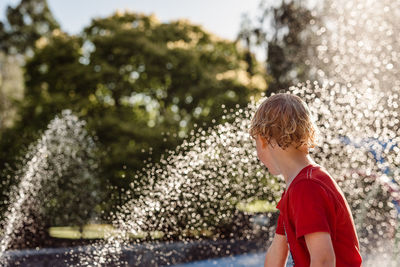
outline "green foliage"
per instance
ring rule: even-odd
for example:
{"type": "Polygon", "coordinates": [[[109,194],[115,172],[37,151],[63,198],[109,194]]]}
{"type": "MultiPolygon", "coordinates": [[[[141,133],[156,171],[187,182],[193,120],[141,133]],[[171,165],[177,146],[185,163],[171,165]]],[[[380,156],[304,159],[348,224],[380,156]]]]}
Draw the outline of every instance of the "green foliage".
{"type": "Polygon", "coordinates": [[[78,36],[70,36],[60,31],[53,31],[51,35],[38,40],[33,49],[34,55],[26,62],[25,71],[26,90],[24,99],[20,104],[20,119],[13,128],[6,131],[0,143],[0,165],[14,162],[17,155],[23,155],[22,148],[36,139],[53,117],[64,109],[70,109],[81,118],[87,121],[88,130],[97,138],[99,147],[100,169],[98,175],[112,185],[108,190],[107,202],[102,208],[107,212],[124,202],[124,193],[134,179],[134,174],[147,166],[145,160],[156,162],[167,149],[174,149],[196,125],[207,127],[223,121],[222,103],[228,110],[246,106],[250,96],[257,94],[266,87],[262,76],[256,70],[252,76],[246,72],[248,66],[245,61],[246,54],[236,43],[220,39],[206,32],[199,27],[184,21],[165,23],[158,22],[155,17],[140,15],[133,13],[117,13],[109,17],[96,19],[78,36]]]}

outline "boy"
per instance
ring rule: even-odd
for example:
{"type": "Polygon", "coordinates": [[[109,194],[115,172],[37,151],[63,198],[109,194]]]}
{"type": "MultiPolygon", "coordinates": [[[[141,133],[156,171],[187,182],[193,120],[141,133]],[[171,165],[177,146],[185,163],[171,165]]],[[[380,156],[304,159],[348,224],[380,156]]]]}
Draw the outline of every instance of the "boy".
{"type": "Polygon", "coordinates": [[[257,156],[273,175],[282,175],[286,183],[286,188],[277,206],[280,211],[275,236],[267,252],[264,267],[271,267],[285,266],[288,258],[289,250],[295,267],[315,266],[361,266],[362,261],[359,250],[359,244],[351,212],[342,192],[336,183],[324,169],[313,162],[307,150],[315,145],[316,128],[312,122],[310,113],[306,104],[297,96],[290,94],[277,94],[268,98],[260,105],[251,122],[250,134],[256,141],[257,156]]]}

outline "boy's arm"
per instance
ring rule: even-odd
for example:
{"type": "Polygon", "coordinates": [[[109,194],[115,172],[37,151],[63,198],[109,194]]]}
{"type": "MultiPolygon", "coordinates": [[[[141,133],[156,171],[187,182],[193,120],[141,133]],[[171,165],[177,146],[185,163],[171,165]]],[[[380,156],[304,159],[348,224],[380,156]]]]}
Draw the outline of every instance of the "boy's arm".
{"type": "Polygon", "coordinates": [[[284,267],[286,264],[287,259],[288,255],[288,246],[286,238],[284,235],[276,234],[275,235],[271,245],[270,246],[267,251],[265,260],[264,267],[284,267]]]}
{"type": "Polygon", "coordinates": [[[310,255],[311,262],[310,267],[335,267],[335,255],[332,243],[330,234],[326,232],[313,232],[315,233],[306,234],[305,237],[306,244],[310,255]]]}

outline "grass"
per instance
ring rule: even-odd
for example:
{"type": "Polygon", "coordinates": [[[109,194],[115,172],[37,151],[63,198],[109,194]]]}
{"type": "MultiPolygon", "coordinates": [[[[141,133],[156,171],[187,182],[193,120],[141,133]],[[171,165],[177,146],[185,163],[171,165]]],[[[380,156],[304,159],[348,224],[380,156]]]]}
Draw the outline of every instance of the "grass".
{"type": "Polygon", "coordinates": [[[249,213],[260,213],[273,212],[277,211],[276,206],[270,203],[266,200],[255,200],[249,203],[241,202],[239,202],[236,207],[236,208],[241,211],[249,213]]]}
{"type": "MultiPolygon", "coordinates": [[[[91,224],[83,226],[81,233],[78,226],[49,227],[49,235],[54,238],[73,239],[103,239],[109,235],[117,235],[119,231],[111,225],[107,224],[91,224]]],[[[130,238],[137,239],[141,239],[145,238],[149,236],[155,239],[159,239],[163,237],[165,233],[158,231],[148,232],[150,233],[143,232],[136,234],[130,234],[130,238]]]]}
{"type": "Polygon", "coordinates": [[[83,226],[82,232],[79,231],[79,227],[75,226],[55,227],[49,227],[49,235],[54,238],[77,239],[93,239],[104,238],[107,233],[111,233],[116,230],[110,225],[104,224],[91,224],[83,226]]]}

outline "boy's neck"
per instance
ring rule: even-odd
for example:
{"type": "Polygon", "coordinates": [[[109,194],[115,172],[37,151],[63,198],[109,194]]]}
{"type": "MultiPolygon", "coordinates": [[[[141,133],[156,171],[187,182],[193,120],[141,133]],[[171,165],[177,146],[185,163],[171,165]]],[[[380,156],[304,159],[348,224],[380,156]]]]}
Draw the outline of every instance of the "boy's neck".
{"type": "Polygon", "coordinates": [[[283,159],[285,159],[280,162],[281,175],[282,174],[285,180],[286,184],[287,189],[295,177],[299,174],[302,169],[311,164],[315,164],[315,163],[308,154],[305,153],[297,150],[298,151],[287,151],[289,152],[283,159]]]}

